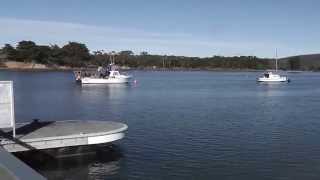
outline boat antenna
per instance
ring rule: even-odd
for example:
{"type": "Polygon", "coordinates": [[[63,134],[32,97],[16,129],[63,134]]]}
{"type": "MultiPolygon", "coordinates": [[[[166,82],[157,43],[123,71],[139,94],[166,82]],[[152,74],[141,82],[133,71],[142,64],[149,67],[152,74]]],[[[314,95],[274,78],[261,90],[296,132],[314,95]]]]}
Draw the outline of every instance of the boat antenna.
{"type": "Polygon", "coordinates": [[[113,50],[110,54],[110,62],[112,65],[115,64],[115,60],[114,57],[115,59],[115,54],[113,50]]]}

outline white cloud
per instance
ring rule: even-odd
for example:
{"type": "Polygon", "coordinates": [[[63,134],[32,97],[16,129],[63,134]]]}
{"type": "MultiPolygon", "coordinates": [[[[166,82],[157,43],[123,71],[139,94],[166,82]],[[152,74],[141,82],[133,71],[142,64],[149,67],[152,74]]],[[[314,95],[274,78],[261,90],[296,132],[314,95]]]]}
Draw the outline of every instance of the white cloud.
{"type": "MultiPolygon", "coordinates": [[[[103,49],[108,51],[115,50],[132,50],[137,53],[144,51],[157,54],[169,54],[190,56],[194,56],[231,55],[250,55],[267,56],[273,53],[266,53],[265,50],[273,46],[273,44],[269,44],[245,42],[216,41],[197,35],[182,33],[173,33],[147,32],[142,30],[123,28],[118,28],[102,26],[87,25],[74,23],[49,21],[28,20],[24,19],[4,18],[0,18],[0,33],[2,38],[0,38],[0,44],[11,43],[15,43],[24,40],[32,40],[39,44],[55,44],[62,45],[70,41],[74,41],[86,43],[91,50],[99,50],[103,49]]],[[[278,47],[281,45],[277,45],[278,48],[284,48],[287,52],[287,47],[278,47]]]]}

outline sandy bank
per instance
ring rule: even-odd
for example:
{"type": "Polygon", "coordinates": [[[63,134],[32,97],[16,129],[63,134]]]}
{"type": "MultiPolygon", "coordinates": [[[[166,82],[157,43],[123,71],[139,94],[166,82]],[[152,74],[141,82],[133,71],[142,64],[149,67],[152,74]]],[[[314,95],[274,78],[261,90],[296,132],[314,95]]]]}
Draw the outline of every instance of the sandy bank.
{"type": "Polygon", "coordinates": [[[33,63],[18,62],[14,61],[6,61],[8,62],[4,62],[3,65],[2,69],[9,69],[26,70],[69,70],[73,69],[71,67],[63,66],[48,66],[43,64],[33,63]]]}

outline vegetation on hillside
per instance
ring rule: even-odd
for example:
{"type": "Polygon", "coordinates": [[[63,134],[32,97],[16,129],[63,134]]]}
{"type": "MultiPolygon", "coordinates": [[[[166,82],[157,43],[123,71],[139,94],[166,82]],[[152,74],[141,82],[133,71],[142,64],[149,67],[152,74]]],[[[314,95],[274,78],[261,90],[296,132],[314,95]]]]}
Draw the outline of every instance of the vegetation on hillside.
{"type": "MultiPolygon", "coordinates": [[[[88,67],[93,66],[104,65],[108,63],[110,54],[103,51],[96,51],[90,52],[86,45],[78,42],[70,42],[60,48],[58,45],[38,45],[32,41],[21,41],[15,46],[6,43],[0,50],[0,64],[6,61],[14,61],[30,63],[41,63],[50,66],[88,67]]],[[[270,69],[274,68],[274,62],[269,59],[260,58],[253,56],[237,56],[231,57],[215,56],[203,58],[196,57],[174,56],[153,55],[146,52],[142,52],[139,54],[135,54],[129,50],[112,53],[117,55],[115,59],[117,65],[132,67],[133,68],[169,68],[208,69],[270,69]]],[[[296,56],[290,59],[286,59],[280,63],[280,69],[286,69],[297,70],[301,69],[303,63],[296,56]]],[[[320,65],[316,66],[313,66],[309,69],[319,69],[320,65]]],[[[303,66],[304,68],[308,70],[309,67],[303,66]]]]}
{"type": "Polygon", "coordinates": [[[295,70],[320,71],[320,54],[311,54],[309,55],[302,55],[289,57],[281,59],[281,64],[283,67],[287,67],[287,69],[295,70]]]}

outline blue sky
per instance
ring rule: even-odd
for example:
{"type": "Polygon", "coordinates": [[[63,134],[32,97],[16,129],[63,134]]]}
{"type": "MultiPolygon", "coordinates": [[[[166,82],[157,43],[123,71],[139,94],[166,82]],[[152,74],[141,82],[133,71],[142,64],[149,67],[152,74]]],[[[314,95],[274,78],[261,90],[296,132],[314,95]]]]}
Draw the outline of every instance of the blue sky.
{"type": "Polygon", "coordinates": [[[109,1],[105,0],[86,1],[82,0],[12,0],[1,2],[0,11],[0,45],[7,43],[14,44],[22,40],[32,40],[39,44],[55,44],[62,45],[69,41],[75,41],[86,43],[90,50],[102,50],[109,51],[132,50],[136,53],[146,51],[156,54],[168,54],[203,57],[217,55],[231,56],[238,55],[253,55],[261,57],[273,57],[277,47],[280,57],[301,54],[320,53],[320,26],[318,22],[320,17],[320,1],[316,0],[227,0],[179,0],[126,0],[109,1]]]}

